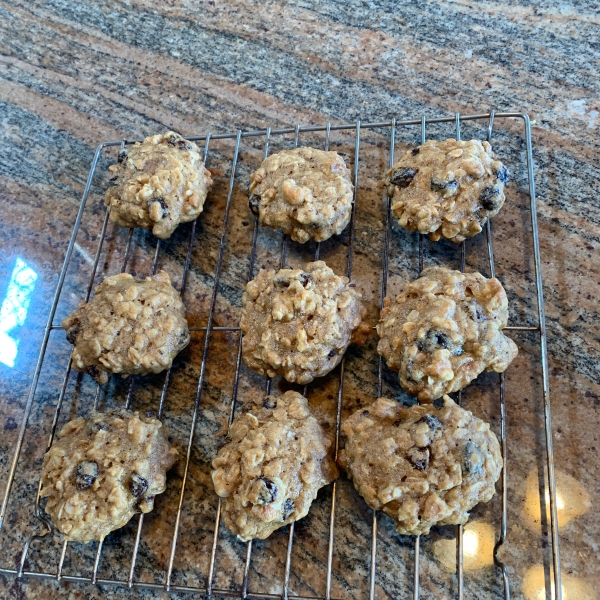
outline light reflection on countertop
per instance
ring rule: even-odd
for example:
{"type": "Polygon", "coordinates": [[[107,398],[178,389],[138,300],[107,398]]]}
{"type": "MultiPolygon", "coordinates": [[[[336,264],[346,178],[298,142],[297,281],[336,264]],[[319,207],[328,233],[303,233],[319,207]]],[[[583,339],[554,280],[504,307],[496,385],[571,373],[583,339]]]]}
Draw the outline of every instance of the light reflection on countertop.
{"type": "MultiPolygon", "coordinates": [[[[551,592],[549,597],[546,592],[546,580],[543,565],[535,565],[527,570],[524,577],[522,590],[526,600],[544,600],[555,597],[554,588],[554,584],[550,573],[547,580],[551,583],[551,592]]],[[[565,573],[563,568],[562,577],[562,600],[598,600],[598,595],[594,588],[587,582],[580,578],[574,577],[565,573]]]]}
{"type": "MultiPolygon", "coordinates": [[[[557,491],[556,496],[556,504],[559,528],[565,527],[571,521],[587,512],[591,507],[591,500],[588,492],[577,480],[563,471],[556,470],[557,491]]],[[[523,507],[525,524],[533,531],[539,530],[541,517],[539,479],[537,470],[533,470],[529,474],[526,481],[525,501],[523,507]]],[[[549,520],[549,492],[546,490],[546,510],[549,520]]]]}
{"type": "Polygon", "coordinates": [[[0,307],[0,362],[9,367],[14,367],[18,351],[19,344],[18,331],[25,323],[31,299],[38,277],[37,273],[21,258],[17,258],[0,307]]]}
{"type": "MultiPolygon", "coordinates": [[[[476,521],[471,521],[464,526],[463,535],[464,565],[465,571],[476,570],[493,564],[493,551],[495,543],[495,533],[492,524],[476,521]]],[[[439,539],[433,543],[434,554],[445,571],[452,573],[456,573],[456,560],[457,552],[455,539],[439,539]]]]}
{"type": "MultiPolygon", "coordinates": [[[[471,571],[493,565],[493,551],[496,539],[496,532],[491,524],[478,521],[471,521],[465,525],[463,534],[464,564],[465,571],[471,571]]],[[[563,471],[557,470],[557,508],[559,527],[565,527],[569,522],[587,512],[591,507],[590,495],[577,480],[563,471]]],[[[528,527],[534,531],[540,528],[540,506],[538,472],[531,471],[526,480],[526,495],[523,507],[524,520],[528,527]]],[[[456,539],[439,539],[433,543],[434,554],[444,570],[449,573],[456,573],[456,539]]],[[[528,571],[525,579],[524,588],[527,600],[546,599],[545,592],[543,570],[541,566],[534,566],[528,571]]],[[[585,600],[596,597],[593,588],[584,581],[568,576],[564,576],[565,600],[585,600]]],[[[546,491],[546,506],[549,502],[549,495],[546,491]]]]}

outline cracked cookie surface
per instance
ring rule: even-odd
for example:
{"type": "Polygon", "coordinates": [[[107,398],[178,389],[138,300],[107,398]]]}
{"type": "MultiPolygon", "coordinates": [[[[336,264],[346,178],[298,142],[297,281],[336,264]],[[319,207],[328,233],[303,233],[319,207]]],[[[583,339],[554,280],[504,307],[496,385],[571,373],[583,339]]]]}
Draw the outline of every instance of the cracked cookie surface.
{"type": "Polygon", "coordinates": [[[210,173],[204,166],[200,151],[196,144],[185,139],[177,133],[171,131],[164,134],[148,137],[141,143],[136,143],[128,150],[122,150],[119,154],[119,162],[108,167],[113,176],[111,180],[113,184],[106,192],[105,204],[110,207],[110,220],[123,227],[138,227],[151,230],[157,238],[168,239],[179,224],[196,219],[202,212],[208,191],[212,183],[210,173]]]}
{"type": "Polygon", "coordinates": [[[432,405],[415,405],[407,408],[395,401],[381,398],[366,410],[360,409],[342,423],[341,430],[346,439],[345,447],[340,454],[339,463],[347,472],[357,490],[371,508],[383,511],[395,520],[397,532],[404,535],[426,535],[433,525],[462,524],[467,522],[470,510],[478,503],[490,501],[495,491],[495,483],[501,474],[502,462],[499,443],[488,424],[455,404],[447,395],[432,405]]]}
{"type": "Polygon", "coordinates": [[[264,539],[277,529],[305,517],[319,489],[336,479],[338,472],[332,456],[332,440],[326,436],[318,422],[311,413],[306,399],[297,392],[289,391],[279,397],[270,396],[242,408],[242,414],[235,419],[212,464],[213,468],[212,477],[216,493],[223,499],[222,512],[224,523],[230,531],[244,541],[257,538],[264,539]]]}
{"type": "Polygon", "coordinates": [[[112,531],[124,526],[136,512],[148,513],[153,509],[155,495],[165,492],[166,472],[176,461],[178,454],[168,443],[168,430],[159,420],[121,409],[104,413],[93,411],[88,418],[78,418],[67,423],[44,458],[42,474],[42,497],[48,497],[46,509],[56,527],[67,539],[86,543],[93,540],[101,541],[112,531]]]}
{"type": "Polygon", "coordinates": [[[385,299],[377,329],[380,339],[377,350],[384,358],[389,368],[397,372],[403,389],[423,402],[429,402],[446,394],[460,390],[485,370],[499,372],[504,372],[518,353],[516,344],[502,333],[508,318],[508,302],[505,290],[496,278],[487,279],[478,273],[463,273],[440,267],[430,267],[416,280],[407,284],[395,300],[385,299]]]}
{"type": "Polygon", "coordinates": [[[427,234],[434,242],[443,237],[457,243],[480,232],[488,219],[496,215],[505,201],[504,186],[508,182],[509,172],[501,162],[496,160],[488,142],[475,140],[458,141],[451,138],[444,141],[428,141],[423,145],[406,152],[398,162],[388,171],[387,182],[392,200],[392,213],[398,220],[399,225],[409,230],[427,234]]]}
{"type": "Polygon", "coordinates": [[[89,373],[98,384],[105,384],[112,372],[120,375],[159,373],[170,367],[175,356],[188,345],[190,337],[183,303],[179,294],[172,286],[167,272],[161,271],[155,275],[142,280],[125,273],[107,277],[96,287],[94,297],[87,303],[83,303],[61,322],[67,333],[67,340],[74,345],[72,356],[72,365],[75,370],[89,373]]]}
{"type": "Polygon", "coordinates": [[[323,241],[342,232],[350,221],[352,209],[353,189],[349,171],[344,160],[337,152],[320,150],[308,147],[302,147],[276,153],[265,159],[258,170],[251,174],[249,191],[251,211],[258,216],[260,225],[276,229],[280,228],[295,241],[303,243],[311,239],[323,241]]]}
{"type": "Polygon", "coordinates": [[[337,276],[322,260],[305,265],[305,269],[282,269],[278,272],[262,270],[247,286],[242,299],[242,313],[240,325],[243,335],[242,347],[244,361],[249,367],[262,374],[272,377],[279,374],[289,381],[304,384],[331,371],[340,361],[351,341],[359,339],[370,328],[361,322],[366,310],[361,301],[362,295],[346,277],[337,276]]]}

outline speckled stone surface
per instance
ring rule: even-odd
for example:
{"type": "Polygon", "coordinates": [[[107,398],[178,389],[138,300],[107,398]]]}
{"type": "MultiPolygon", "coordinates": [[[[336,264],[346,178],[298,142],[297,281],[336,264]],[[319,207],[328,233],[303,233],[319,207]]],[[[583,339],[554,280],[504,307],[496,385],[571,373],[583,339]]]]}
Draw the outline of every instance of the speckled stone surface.
{"type": "MultiPolygon", "coordinates": [[[[598,198],[600,11],[598,2],[384,2],[194,2],[19,0],[0,3],[0,119],[4,136],[0,156],[0,198],[5,211],[0,224],[0,427],[0,493],[4,492],[9,467],[54,290],[95,148],[102,141],[138,138],[173,128],[185,135],[285,126],[486,112],[489,108],[524,111],[531,115],[547,319],[564,590],[569,600],[598,598],[600,575],[598,542],[600,383],[599,291],[600,204],[598,198]],[[26,315],[11,312],[9,282],[19,259],[37,274],[26,315]],[[14,365],[8,354],[18,340],[14,365]]],[[[507,543],[500,553],[509,570],[513,599],[550,598],[548,526],[545,503],[543,405],[536,333],[511,333],[521,352],[506,374],[509,500],[507,543]]],[[[230,405],[239,338],[236,332],[214,331],[210,339],[171,580],[173,584],[206,587],[217,505],[209,470],[230,405]]],[[[504,208],[492,223],[497,274],[509,293],[511,325],[534,325],[537,318],[523,126],[518,120],[496,120],[492,145],[513,174],[504,208]]],[[[0,567],[15,569],[25,538],[42,530],[33,510],[42,459],[68,361],[69,348],[62,331],[52,331],[0,540],[0,567]]],[[[390,158],[386,131],[362,131],[352,280],[364,290],[369,322],[375,325],[378,309],[385,215],[382,176],[390,158]]],[[[185,299],[191,326],[205,327],[212,294],[234,147],[232,139],[211,141],[206,165],[214,170],[215,184],[196,227],[185,299]]],[[[237,327],[254,225],[245,194],[249,173],[261,163],[264,139],[244,138],[240,148],[213,324],[237,327]]],[[[337,483],[332,598],[367,598],[372,514],[343,475],[337,483]]],[[[296,525],[290,576],[290,594],[321,597],[325,595],[331,486],[322,490],[308,517],[296,525]]],[[[85,295],[104,214],[102,201],[115,148],[102,152],[54,323],[66,315],[85,295]]],[[[492,549],[500,528],[500,496],[475,509],[465,532],[465,598],[502,598],[500,571],[493,566],[492,549]]],[[[184,471],[182,460],[169,476],[167,490],[144,521],[134,580],[164,585],[184,471]]],[[[176,360],[165,398],[164,419],[185,456],[206,334],[196,331],[188,349],[176,360]]],[[[375,598],[412,598],[414,540],[396,534],[390,520],[380,516],[375,598]]],[[[164,598],[190,595],[0,576],[1,598],[164,598]]],[[[421,599],[457,598],[454,527],[443,527],[421,540],[421,599]]],[[[348,350],[341,417],[372,402],[377,390],[376,338],[348,350]]],[[[251,594],[281,593],[288,528],[253,546],[248,585],[251,594]]],[[[213,585],[240,593],[247,548],[220,526],[213,585]]],[[[138,518],[105,540],[97,577],[127,580],[138,518]]],[[[498,375],[486,373],[464,391],[462,404],[500,430],[498,375]]],[[[390,292],[417,273],[417,237],[393,227],[390,248],[390,292]]],[[[334,435],[339,368],[309,386],[309,402],[327,431],[334,435]]],[[[89,378],[70,373],[58,423],[91,410],[96,389],[89,378]]],[[[192,224],[185,224],[162,246],[158,262],[180,285],[192,224]]],[[[55,534],[33,543],[25,569],[55,573],[63,541],[55,534]]],[[[157,240],[147,231],[135,231],[127,269],[139,276],[150,273],[157,240]]],[[[97,276],[120,271],[128,232],[109,225],[97,276]]],[[[165,375],[135,379],[131,400],[135,410],[157,410],[165,375]]],[[[62,573],[91,577],[97,545],[69,544],[62,573]]],[[[255,267],[278,265],[281,233],[260,229],[255,267]]],[[[346,271],[349,231],[322,244],[321,257],[339,273],[346,271]]],[[[460,265],[460,248],[447,242],[425,243],[425,264],[460,265]]],[[[242,366],[236,405],[263,393],[264,380],[242,366]]],[[[484,236],[467,240],[467,268],[489,273],[484,236]]],[[[99,398],[101,408],[124,405],[130,380],[113,379],[99,398]]],[[[297,265],[312,258],[314,245],[289,244],[287,263],[297,265]]],[[[332,133],[332,147],[354,157],[353,131],[332,133]]],[[[420,140],[419,126],[398,130],[396,154],[420,140]]],[[[394,374],[384,368],[383,394],[407,403],[394,374]]],[[[463,138],[485,136],[486,122],[462,123],[463,138]]],[[[428,126],[427,135],[438,139],[454,135],[453,124],[428,126]]],[[[273,137],[272,150],[293,146],[293,135],[273,137]]],[[[304,134],[299,143],[323,146],[324,134],[304,134]]],[[[274,390],[286,389],[275,379],[274,390]]]]}

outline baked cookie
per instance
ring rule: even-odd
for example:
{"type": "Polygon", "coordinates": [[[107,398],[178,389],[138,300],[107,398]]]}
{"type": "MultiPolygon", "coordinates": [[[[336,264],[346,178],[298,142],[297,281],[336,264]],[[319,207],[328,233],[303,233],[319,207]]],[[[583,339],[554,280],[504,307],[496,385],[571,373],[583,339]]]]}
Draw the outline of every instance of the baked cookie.
{"type": "Polygon", "coordinates": [[[104,413],[93,411],[87,419],[79,418],[67,423],[44,458],[41,496],[49,498],[45,509],[57,529],[69,540],[87,543],[93,540],[101,541],[112,531],[124,526],[136,512],[148,513],[153,509],[155,496],[164,492],[166,485],[166,472],[176,461],[178,452],[168,444],[169,431],[159,420],[121,409],[104,413]]]}
{"type": "Polygon", "coordinates": [[[210,173],[204,166],[200,152],[196,144],[183,138],[177,133],[170,131],[164,134],[148,137],[141,143],[136,143],[128,150],[122,150],[119,154],[118,163],[110,166],[112,187],[106,191],[105,204],[110,207],[110,219],[120,226],[133,228],[138,227],[151,230],[157,238],[168,239],[180,223],[192,221],[201,214],[208,190],[212,184],[210,173]]]}
{"type": "Polygon", "coordinates": [[[284,150],[265,159],[258,170],[250,175],[249,202],[252,212],[258,216],[260,225],[280,228],[294,240],[301,243],[313,239],[320,242],[341,233],[349,223],[351,217],[353,196],[353,187],[350,177],[350,172],[341,156],[332,150],[328,152],[308,147],[303,147],[290,150],[284,150]]]}
{"type": "Polygon", "coordinates": [[[489,142],[476,140],[460,141],[451,138],[444,141],[430,141],[405,153],[388,173],[389,194],[392,198],[391,211],[403,228],[425,234],[435,241],[443,237],[455,242],[460,242],[479,233],[487,220],[497,214],[505,200],[504,187],[510,177],[507,168],[494,157],[489,142]]]}
{"type": "Polygon", "coordinates": [[[406,285],[395,301],[385,298],[377,329],[380,339],[377,352],[384,357],[389,368],[398,372],[402,388],[423,402],[429,402],[446,394],[460,390],[485,370],[499,372],[505,371],[518,352],[516,344],[502,333],[508,318],[508,303],[506,293],[496,278],[487,279],[478,273],[463,273],[440,267],[431,267],[424,270],[420,278],[406,285]]]}
{"type": "Polygon", "coordinates": [[[415,405],[407,408],[395,401],[380,397],[369,409],[357,411],[341,425],[341,430],[346,438],[345,448],[340,452],[339,463],[347,472],[357,490],[371,508],[383,511],[395,520],[397,532],[404,535],[426,535],[434,525],[462,524],[467,522],[470,510],[479,502],[487,502],[492,498],[502,467],[502,461],[498,440],[487,424],[455,404],[447,395],[435,405],[415,405]]]}
{"type": "Polygon", "coordinates": [[[268,396],[258,403],[244,407],[241,414],[233,423],[212,464],[213,468],[212,477],[216,493],[223,499],[222,512],[224,523],[230,531],[243,541],[267,538],[274,530],[305,517],[319,489],[334,480],[338,474],[331,452],[332,441],[326,437],[321,427],[310,411],[305,397],[295,391],[289,391],[280,397],[268,396]]]}
{"type": "Polygon", "coordinates": [[[240,325],[243,335],[242,348],[244,361],[249,367],[262,374],[271,377],[279,374],[288,381],[304,384],[331,371],[340,361],[351,341],[361,336],[368,327],[360,322],[367,311],[361,301],[362,295],[346,277],[337,276],[322,260],[305,265],[305,269],[281,269],[278,273],[261,269],[256,278],[248,283],[242,298],[242,313],[240,325]]]}
{"type": "Polygon", "coordinates": [[[168,274],[162,271],[155,275],[142,280],[125,273],[107,277],[96,287],[94,297],[87,303],[80,304],[79,308],[64,319],[61,324],[67,332],[67,340],[74,345],[72,356],[72,367],[78,371],[88,372],[98,384],[103,384],[108,381],[110,373],[118,373],[124,376],[131,374],[159,373],[170,367],[175,356],[188,345],[190,339],[184,306],[178,292],[171,286],[168,274]]]}

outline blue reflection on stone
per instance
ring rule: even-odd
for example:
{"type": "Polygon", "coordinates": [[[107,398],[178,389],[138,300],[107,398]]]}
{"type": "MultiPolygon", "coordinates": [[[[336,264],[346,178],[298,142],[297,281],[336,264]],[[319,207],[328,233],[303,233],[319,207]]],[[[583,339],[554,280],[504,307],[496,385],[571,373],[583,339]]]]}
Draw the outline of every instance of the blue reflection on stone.
{"type": "Polygon", "coordinates": [[[17,258],[0,311],[0,363],[13,368],[18,351],[19,339],[14,337],[14,330],[22,326],[25,322],[31,299],[38,277],[37,273],[21,259],[17,258]],[[13,336],[8,334],[13,330],[13,336]]]}

